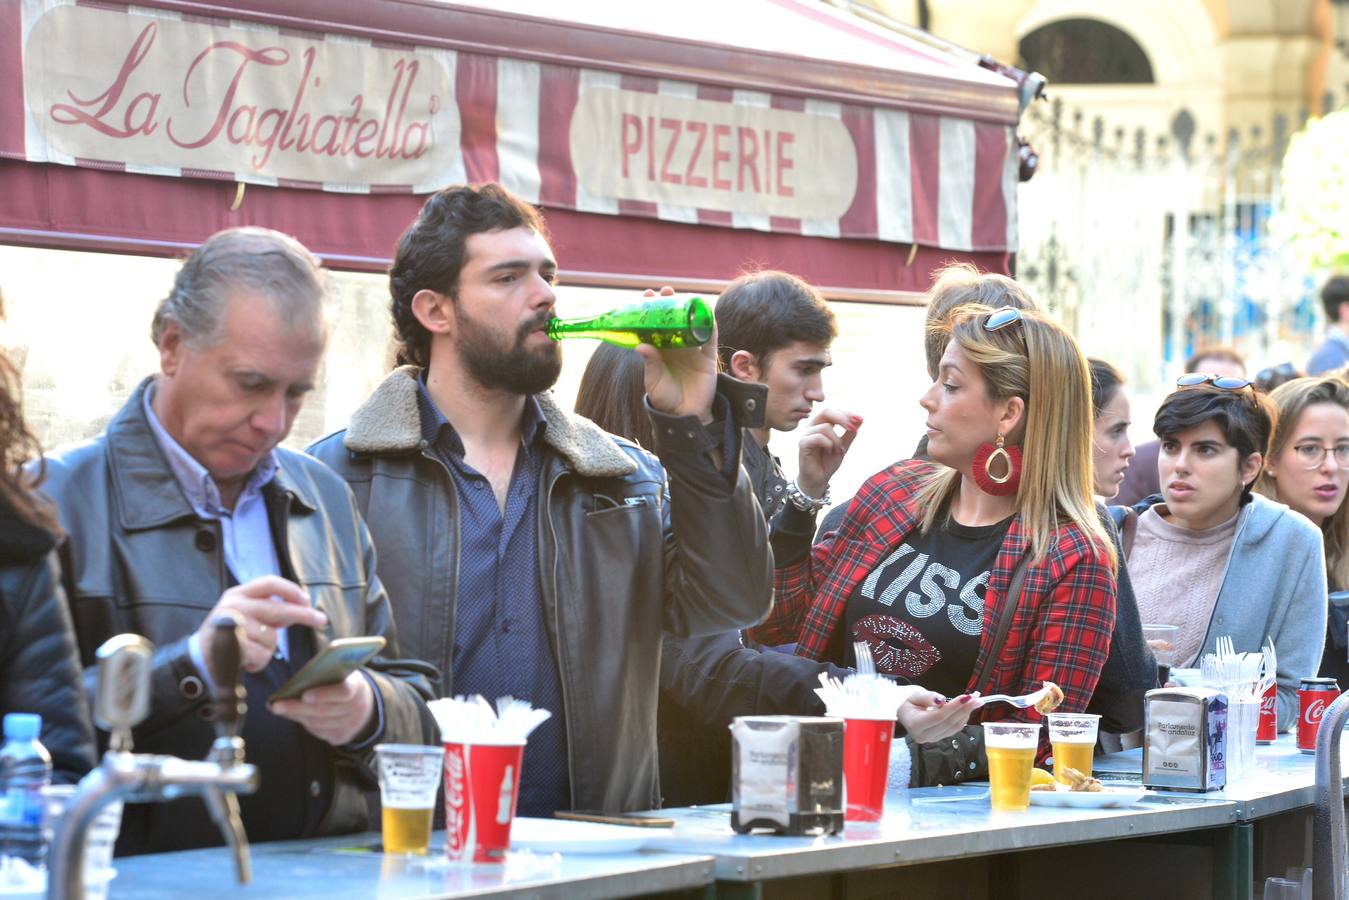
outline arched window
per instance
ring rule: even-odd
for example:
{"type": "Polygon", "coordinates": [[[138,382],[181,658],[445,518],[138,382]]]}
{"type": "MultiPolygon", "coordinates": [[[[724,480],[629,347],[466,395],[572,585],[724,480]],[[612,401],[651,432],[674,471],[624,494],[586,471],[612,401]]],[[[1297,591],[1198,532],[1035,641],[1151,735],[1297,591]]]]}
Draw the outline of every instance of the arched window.
{"type": "Polygon", "coordinates": [[[1019,46],[1021,68],[1041,73],[1052,84],[1149,84],[1154,82],[1152,67],[1146,53],[1134,38],[1116,27],[1094,19],[1074,18],[1057,21],[1040,27],[1023,37],[1019,46]]]}

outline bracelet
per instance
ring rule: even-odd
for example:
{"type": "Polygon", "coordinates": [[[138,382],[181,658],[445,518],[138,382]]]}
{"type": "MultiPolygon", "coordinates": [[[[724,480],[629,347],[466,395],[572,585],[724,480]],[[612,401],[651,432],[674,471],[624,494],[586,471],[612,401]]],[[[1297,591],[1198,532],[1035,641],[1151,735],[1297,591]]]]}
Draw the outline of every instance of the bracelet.
{"type": "Polygon", "coordinates": [[[830,504],[830,492],[827,486],[824,495],[818,498],[813,498],[805,494],[799,487],[795,481],[790,481],[787,486],[786,491],[787,499],[794,507],[803,512],[816,513],[822,508],[830,504]]]}

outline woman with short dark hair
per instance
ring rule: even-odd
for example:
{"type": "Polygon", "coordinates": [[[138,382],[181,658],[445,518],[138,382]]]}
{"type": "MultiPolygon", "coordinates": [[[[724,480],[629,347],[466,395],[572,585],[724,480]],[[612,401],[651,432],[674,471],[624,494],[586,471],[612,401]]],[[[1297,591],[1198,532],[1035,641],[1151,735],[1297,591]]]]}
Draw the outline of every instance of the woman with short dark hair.
{"type": "Polygon", "coordinates": [[[1182,376],[1175,391],[1165,399],[1155,415],[1154,430],[1161,442],[1158,466],[1162,493],[1133,507],[1138,516],[1128,564],[1143,621],[1177,626],[1175,665],[1193,667],[1202,655],[1214,652],[1219,636],[1231,636],[1236,652],[1259,652],[1267,637],[1273,639],[1278,657],[1278,728],[1286,732],[1297,719],[1297,689],[1300,678],[1317,674],[1326,628],[1326,572],[1320,532],[1304,516],[1251,491],[1269,455],[1277,414],[1274,405],[1245,378],[1196,374],[1182,376]]]}

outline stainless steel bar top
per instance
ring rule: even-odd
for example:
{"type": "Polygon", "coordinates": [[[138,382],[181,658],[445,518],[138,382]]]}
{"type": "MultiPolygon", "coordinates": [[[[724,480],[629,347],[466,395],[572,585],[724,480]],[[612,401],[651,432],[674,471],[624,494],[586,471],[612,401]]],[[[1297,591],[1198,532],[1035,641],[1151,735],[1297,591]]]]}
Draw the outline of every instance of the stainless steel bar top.
{"type": "MultiPolygon", "coordinates": [[[[1182,792],[1166,792],[1168,796],[1179,796],[1212,801],[1237,803],[1238,820],[1244,822],[1300,808],[1309,808],[1315,804],[1315,755],[1297,750],[1295,734],[1282,734],[1274,744],[1257,746],[1255,771],[1243,778],[1230,781],[1224,790],[1202,794],[1182,792]]],[[[1135,749],[1097,758],[1093,764],[1093,773],[1108,784],[1137,783],[1142,779],[1142,749],[1135,749]]]]}
{"type": "Polygon", "coordinates": [[[911,864],[1042,847],[1134,837],[1229,825],[1236,821],[1236,805],[1175,796],[1154,797],[1130,808],[1089,810],[1034,807],[1023,811],[995,811],[990,808],[986,783],[889,792],[883,817],[879,823],[849,823],[842,835],[819,837],[786,837],[767,834],[736,835],[730,828],[728,804],[660,811],[677,822],[672,836],[660,838],[648,846],[669,851],[716,856],[717,880],[754,881],[899,864],[911,864]]]}
{"type": "Polygon", "coordinates": [[[425,857],[385,856],[370,849],[378,846],[379,835],[371,833],[303,841],[254,844],[252,886],[236,885],[229,851],[219,848],[121,858],[113,862],[118,874],[109,886],[112,899],[161,900],[286,897],[290,900],[381,897],[414,900],[446,898],[527,896],[531,898],[613,898],[707,886],[713,882],[713,860],[707,856],[645,851],[610,854],[552,854],[512,851],[503,865],[453,865],[444,860],[442,832],[433,835],[431,853],[425,857]]]}

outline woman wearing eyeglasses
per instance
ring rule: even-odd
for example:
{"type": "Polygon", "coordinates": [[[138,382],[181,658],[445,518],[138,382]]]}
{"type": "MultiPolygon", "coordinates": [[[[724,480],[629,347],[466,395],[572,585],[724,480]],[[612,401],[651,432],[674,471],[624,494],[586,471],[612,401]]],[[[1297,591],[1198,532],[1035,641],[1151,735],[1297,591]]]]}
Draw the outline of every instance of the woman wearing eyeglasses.
{"type": "MultiPolygon", "coordinates": [[[[838,528],[812,547],[814,515],[792,506],[775,522],[776,600],[772,614],[751,635],[768,644],[795,642],[798,655],[852,665],[854,640],[867,642],[879,669],[950,696],[977,693],[1023,694],[1050,680],[1063,688],[1065,712],[1084,711],[1107,656],[1115,615],[1115,552],[1092,501],[1092,405],[1087,363],[1070,334],[1037,312],[964,305],[936,326],[948,337],[937,380],[919,401],[926,411],[930,461],[899,462],[870,478],[851,502],[838,528]]],[[[958,740],[919,747],[910,770],[912,784],[950,783],[982,777],[981,729],[971,728],[958,740]]],[[[843,454],[840,439],[797,482],[822,493],[843,454]]],[[[1040,720],[1036,712],[993,703],[975,715],[978,720],[1040,720]]],[[[1042,740],[1039,759],[1048,755],[1048,740],[1042,740]]]]}
{"type": "Polygon", "coordinates": [[[1173,659],[1178,667],[1195,666],[1201,655],[1214,652],[1219,636],[1231,636],[1237,652],[1259,652],[1268,635],[1274,641],[1278,658],[1278,729],[1287,731],[1297,719],[1297,681],[1318,671],[1325,631],[1326,577],[1320,532],[1303,516],[1251,490],[1267,459],[1277,414],[1273,404],[1242,377],[1189,374],[1178,380],[1178,389],[1164,400],[1154,418],[1154,430],[1161,442],[1158,464],[1162,493],[1135,505],[1136,523],[1126,523],[1127,564],[1143,621],[1178,626],[1173,659]]]}
{"type": "Polygon", "coordinates": [[[1328,611],[1329,622],[1319,674],[1340,679],[1342,687],[1349,684],[1349,594],[1344,593],[1349,587],[1349,509],[1344,502],[1349,481],[1349,384],[1339,377],[1310,377],[1287,382],[1275,390],[1270,398],[1278,409],[1279,420],[1271,444],[1270,458],[1256,485],[1256,490],[1304,515],[1321,530],[1331,602],[1328,611]]]}

